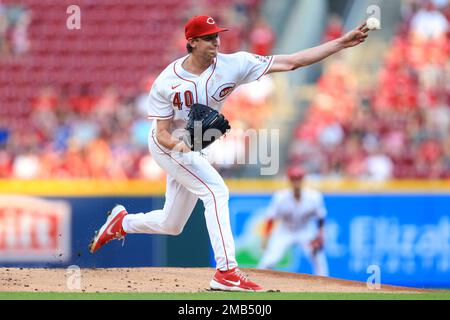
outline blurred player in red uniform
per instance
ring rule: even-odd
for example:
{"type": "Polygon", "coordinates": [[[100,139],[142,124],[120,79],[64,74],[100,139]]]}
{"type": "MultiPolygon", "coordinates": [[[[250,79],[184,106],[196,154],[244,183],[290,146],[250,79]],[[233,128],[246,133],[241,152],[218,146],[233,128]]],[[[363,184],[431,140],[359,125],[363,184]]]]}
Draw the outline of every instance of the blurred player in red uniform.
{"type": "Polygon", "coordinates": [[[267,211],[267,217],[266,228],[264,233],[263,244],[265,251],[258,267],[262,269],[273,268],[282,258],[285,253],[292,245],[297,244],[301,249],[307,259],[312,265],[314,273],[321,276],[328,276],[328,265],[323,247],[324,241],[324,229],[325,219],[327,212],[323,200],[323,196],[319,191],[308,188],[302,187],[302,183],[305,173],[302,168],[293,166],[287,169],[287,175],[291,184],[291,188],[279,191],[274,195],[267,211]],[[278,221],[276,228],[274,223],[278,221]]]}

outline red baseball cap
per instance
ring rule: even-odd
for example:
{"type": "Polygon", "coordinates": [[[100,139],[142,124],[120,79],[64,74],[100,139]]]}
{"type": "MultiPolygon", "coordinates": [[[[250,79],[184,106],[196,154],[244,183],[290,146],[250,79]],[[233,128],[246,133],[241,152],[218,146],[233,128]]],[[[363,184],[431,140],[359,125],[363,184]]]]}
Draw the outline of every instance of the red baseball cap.
{"type": "Polygon", "coordinates": [[[217,26],[213,18],[209,16],[204,15],[202,16],[194,16],[186,23],[185,28],[185,38],[187,39],[204,36],[225,31],[229,29],[222,28],[217,26]]]}
{"type": "Polygon", "coordinates": [[[287,175],[290,180],[297,180],[302,179],[305,175],[305,170],[302,168],[298,166],[290,166],[287,170],[287,175]]]}

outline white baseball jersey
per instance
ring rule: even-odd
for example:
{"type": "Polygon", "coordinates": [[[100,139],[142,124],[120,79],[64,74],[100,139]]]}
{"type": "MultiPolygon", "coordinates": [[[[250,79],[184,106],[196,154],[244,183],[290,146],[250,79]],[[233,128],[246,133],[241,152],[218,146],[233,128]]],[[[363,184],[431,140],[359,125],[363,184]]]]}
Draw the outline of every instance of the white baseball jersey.
{"type": "Polygon", "coordinates": [[[232,91],[240,85],[260,79],[270,68],[273,62],[273,56],[267,57],[256,55],[246,52],[239,52],[232,54],[218,54],[213,64],[199,76],[189,73],[182,67],[182,63],[186,60],[188,56],[179,59],[170,64],[157,78],[151,90],[148,103],[148,119],[168,119],[173,117],[175,124],[173,129],[184,128],[185,126],[190,108],[194,103],[198,103],[206,105],[220,111],[226,98],[230,95],[232,91]]]}
{"type": "Polygon", "coordinates": [[[229,191],[222,177],[212,166],[202,153],[196,152],[181,153],[177,152],[172,152],[159,144],[155,135],[155,127],[158,119],[173,119],[172,131],[185,127],[190,107],[195,103],[205,104],[219,111],[225,100],[236,87],[242,84],[257,80],[269,71],[273,61],[273,57],[263,57],[244,52],[240,52],[233,54],[218,54],[212,65],[199,76],[190,73],[183,69],[182,64],[188,55],[173,62],[158,76],[153,85],[148,100],[148,119],[154,119],[149,138],[149,149],[153,158],[167,173],[166,200],[163,209],[137,214],[129,214],[123,219],[122,227],[126,233],[136,233],[176,235],[182,231],[198,199],[204,202],[206,223],[216,262],[216,268],[220,270],[228,270],[237,266],[234,242],[229,219],[229,210],[228,205],[229,191]]]}
{"type": "Polygon", "coordinates": [[[288,229],[294,231],[294,232],[305,228],[313,221],[317,221],[317,219],[325,218],[327,213],[324,204],[322,195],[319,191],[307,188],[303,188],[301,192],[301,197],[299,201],[294,197],[293,189],[282,190],[275,193],[269,206],[267,213],[267,218],[280,220],[283,225],[288,229]]]}

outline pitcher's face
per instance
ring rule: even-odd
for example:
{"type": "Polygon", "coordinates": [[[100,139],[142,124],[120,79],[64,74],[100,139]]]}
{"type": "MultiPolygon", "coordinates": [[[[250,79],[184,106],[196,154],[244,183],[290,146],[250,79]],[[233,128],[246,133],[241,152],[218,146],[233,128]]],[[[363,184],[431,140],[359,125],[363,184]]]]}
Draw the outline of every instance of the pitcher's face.
{"type": "Polygon", "coordinates": [[[214,58],[217,56],[220,45],[220,40],[219,35],[220,34],[217,33],[213,34],[197,38],[194,39],[195,43],[194,43],[193,47],[195,47],[197,51],[197,53],[209,58],[214,58]]]}

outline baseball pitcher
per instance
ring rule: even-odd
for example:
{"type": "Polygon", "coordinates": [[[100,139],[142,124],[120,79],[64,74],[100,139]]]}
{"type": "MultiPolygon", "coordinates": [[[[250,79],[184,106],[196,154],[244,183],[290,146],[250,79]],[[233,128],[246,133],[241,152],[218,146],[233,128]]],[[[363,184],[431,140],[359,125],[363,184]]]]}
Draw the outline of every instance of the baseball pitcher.
{"type": "Polygon", "coordinates": [[[245,52],[226,54],[219,53],[220,45],[220,33],[228,30],[218,26],[212,17],[204,15],[191,18],[185,26],[185,32],[187,55],[170,63],[159,75],[152,86],[148,100],[148,118],[152,123],[148,143],[153,158],[167,172],[167,184],[165,198],[165,204],[162,209],[144,213],[129,214],[123,206],[119,205],[113,208],[105,223],[95,235],[90,245],[90,251],[94,253],[105,244],[114,239],[122,239],[128,234],[135,233],[177,235],[181,233],[198,199],[204,202],[206,223],[216,262],[216,271],[210,283],[210,289],[232,291],[256,291],[263,290],[260,286],[249,279],[239,270],[235,255],[235,247],[230,225],[228,204],[229,192],[224,180],[207,160],[201,150],[222,136],[230,129],[228,122],[219,112],[226,98],[240,85],[257,80],[269,73],[290,71],[313,64],[341,50],[364,43],[368,35],[368,28],[364,24],[340,38],[313,48],[286,55],[260,56],[245,52]]]}

